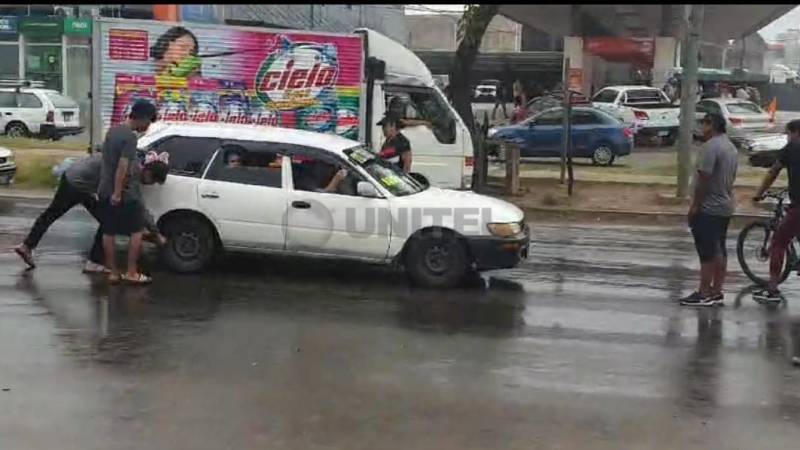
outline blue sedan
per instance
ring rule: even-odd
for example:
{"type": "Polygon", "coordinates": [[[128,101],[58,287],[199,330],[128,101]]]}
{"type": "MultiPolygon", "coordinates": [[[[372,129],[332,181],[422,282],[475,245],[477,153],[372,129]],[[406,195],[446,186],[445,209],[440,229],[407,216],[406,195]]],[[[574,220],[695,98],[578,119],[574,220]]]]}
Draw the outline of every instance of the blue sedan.
{"type": "MultiPolygon", "coordinates": [[[[631,154],[633,146],[633,130],[605,112],[589,107],[572,107],[572,156],[590,158],[595,165],[610,166],[617,157],[631,154]]],[[[546,110],[518,124],[498,127],[489,130],[488,139],[520,145],[521,157],[560,157],[563,146],[563,108],[558,107],[546,110]]]]}

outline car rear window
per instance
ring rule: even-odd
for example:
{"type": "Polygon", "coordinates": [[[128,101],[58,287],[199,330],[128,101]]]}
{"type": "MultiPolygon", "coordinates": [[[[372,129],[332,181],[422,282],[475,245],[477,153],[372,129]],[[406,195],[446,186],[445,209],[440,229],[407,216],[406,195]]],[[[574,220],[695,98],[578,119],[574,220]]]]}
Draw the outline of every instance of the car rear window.
{"type": "Polygon", "coordinates": [[[663,103],[667,100],[662,96],[661,91],[655,89],[634,89],[626,92],[626,103],[634,103],[638,104],[651,103],[663,103]]]}
{"type": "Polygon", "coordinates": [[[763,112],[755,103],[749,103],[743,102],[741,103],[732,103],[726,104],[727,111],[731,114],[763,114],[763,112]]]}
{"type": "Polygon", "coordinates": [[[599,92],[594,96],[593,101],[600,103],[613,103],[616,99],[618,95],[618,91],[611,89],[606,89],[599,92]]]}
{"type": "Polygon", "coordinates": [[[74,100],[70,98],[55,92],[46,92],[45,94],[47,97],[53,104],[57,108],[78,108],[78,104],[74,100]]]}

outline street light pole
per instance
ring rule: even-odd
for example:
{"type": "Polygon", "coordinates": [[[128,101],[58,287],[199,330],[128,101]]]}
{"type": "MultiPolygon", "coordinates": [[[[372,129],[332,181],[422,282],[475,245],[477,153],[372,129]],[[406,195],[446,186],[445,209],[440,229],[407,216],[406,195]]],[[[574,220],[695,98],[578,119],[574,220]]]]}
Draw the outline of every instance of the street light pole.
{"type": "Polygon", "coordinates": [[[689,190],[689,183],[691,175],[691,156],[690,152],[692,141],[692,132],[695,122],[695,108],[698,77],[698,59],[699,37],[703,21],[704,5],[685,5],[689,10],[688,25],[685,29],[683,59],[681,90],[680,120],[677,160],[678,164],[677,185],[676,197],[681,198],[686,198],[689,190]]]}

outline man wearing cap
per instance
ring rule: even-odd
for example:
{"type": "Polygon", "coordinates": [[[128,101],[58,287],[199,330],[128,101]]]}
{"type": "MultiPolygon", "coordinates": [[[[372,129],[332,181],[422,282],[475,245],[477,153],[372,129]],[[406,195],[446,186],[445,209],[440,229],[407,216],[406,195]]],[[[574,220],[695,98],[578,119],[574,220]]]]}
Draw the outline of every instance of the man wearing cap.
{"type": "Polygon", "coordinates": [[[402,126],[398,117],[389,113],[377,124],[382,126],[383,133],[386,139],[383,144],[379,153],[381,158],[395,164],[399,167],[406,173],[410,173],[412,161],[412,154],[410,144],[407,138],[399,131],[402,126]]]}

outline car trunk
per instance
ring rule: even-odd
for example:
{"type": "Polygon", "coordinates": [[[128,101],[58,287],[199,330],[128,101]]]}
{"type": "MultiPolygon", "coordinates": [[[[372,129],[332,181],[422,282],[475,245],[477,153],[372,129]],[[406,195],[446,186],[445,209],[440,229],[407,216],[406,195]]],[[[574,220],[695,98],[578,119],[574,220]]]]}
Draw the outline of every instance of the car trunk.
{"type": "Polygon", "coordinates": [[[80,126],[79,113],[79,108],[57,108],[54,114],[55,124],[57,128],[66,127],[76,127],[80,126]]]}

